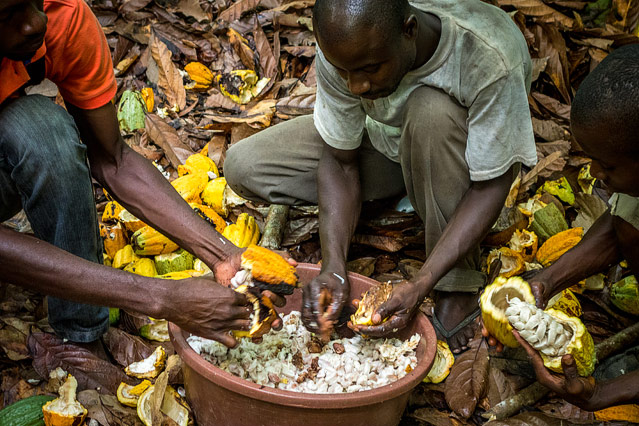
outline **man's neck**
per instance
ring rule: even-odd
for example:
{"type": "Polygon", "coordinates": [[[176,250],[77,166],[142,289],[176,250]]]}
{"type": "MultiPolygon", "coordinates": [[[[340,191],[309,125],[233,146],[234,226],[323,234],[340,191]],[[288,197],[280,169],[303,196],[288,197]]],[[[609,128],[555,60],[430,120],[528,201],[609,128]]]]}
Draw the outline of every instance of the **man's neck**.
{"type": "Polygon", "coordinates": [[[434,15],[422,11],[413,7],[413,11],[417,19],[419,25],[418,30],[418,34],[416,42],[417,46],[417,54],[412,70],[417,69],[426,63],[431,59],[435,52],[439,43],[441,35],[441,22],[439,18],[434,15]]]}

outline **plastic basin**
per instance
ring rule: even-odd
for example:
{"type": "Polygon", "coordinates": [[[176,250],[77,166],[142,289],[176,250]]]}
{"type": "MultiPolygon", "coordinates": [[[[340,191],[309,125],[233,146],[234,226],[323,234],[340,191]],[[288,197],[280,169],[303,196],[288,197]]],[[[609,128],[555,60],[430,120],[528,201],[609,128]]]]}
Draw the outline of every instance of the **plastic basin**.
{"type": "MultiPolygon", "coordinates": [[[[420,311],[410,325],[393,336],[405,339],[416,333],[422,335],[417,350],[418,365],[414,370],[394,383],[371,390],[353,393],[333,394],[312,394],[287,391],[261,386],[228,373],[212,365],[193,351],[186,340],[189,335],[174,324],[169,324],[169,332],[176,351],[182,357],[186,396],[192,406],[198,426],[324,426],[328,425],[371,426],[398,425],[406,405],[410,392],[426,375],[432,366],[436,352],[436,337],[432,325],[420,311]]],[[[352,298],[357,297],[377,281],[355,274],[349,274],[352,298]]],[[[297,269],[302,283],[307,283],[319,273],[319,265],[299,264],[297,269]]],[[[286,307],[279,310],[282,314],[301,309],[302,295],[299,289],[288,298],[286,307]]]]}

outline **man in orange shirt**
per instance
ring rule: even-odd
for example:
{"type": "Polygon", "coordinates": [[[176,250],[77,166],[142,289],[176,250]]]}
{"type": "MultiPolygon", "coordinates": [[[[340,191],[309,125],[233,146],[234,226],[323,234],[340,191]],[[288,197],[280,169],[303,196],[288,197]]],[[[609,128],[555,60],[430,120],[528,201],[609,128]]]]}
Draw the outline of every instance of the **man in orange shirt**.
{"type": "Polygon", "coordinates": [[[3,280],[48,294],[49,322],[59,335],[73,342],[95,342],[108,329],[108,309],[100,306],[113,306],[171,320],[187,330],[232,346],[237,343],[228,330],[249,328],[250,309],[244,296],[224,287],[238,269],[241,252],[195,214],[152,164],[129,148],[122,140],[112,100],[117,91],[108,45],[97,20],[82,0],[0,0],[0,221],[6,220],[23,208],[32,226],[36,239],[0,226],[0,274],[3,280]],[[154,227],[208,264],[214,272],[218,283],[205,279],[188,279],[179,283],[134,275],[101,265],[102,251],[92,190],[91,175],[133,214],[154,227]],[[65,101],[67,111],[41,95],[23,96],[23,87],[45,77],[56,83],[65,101]]]}

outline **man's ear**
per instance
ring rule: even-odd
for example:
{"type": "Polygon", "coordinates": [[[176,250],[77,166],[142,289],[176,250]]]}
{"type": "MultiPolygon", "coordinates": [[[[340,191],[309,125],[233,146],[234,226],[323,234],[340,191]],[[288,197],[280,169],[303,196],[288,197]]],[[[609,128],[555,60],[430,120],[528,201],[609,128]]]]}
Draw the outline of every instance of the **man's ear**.
{"type": "Polygon", "coordinates": [[[414,14],[410,14],[404,22],[402,29],[402,34],[409,39],[415,39],[417,36],[418,24],[416,16],[414,14]]]}

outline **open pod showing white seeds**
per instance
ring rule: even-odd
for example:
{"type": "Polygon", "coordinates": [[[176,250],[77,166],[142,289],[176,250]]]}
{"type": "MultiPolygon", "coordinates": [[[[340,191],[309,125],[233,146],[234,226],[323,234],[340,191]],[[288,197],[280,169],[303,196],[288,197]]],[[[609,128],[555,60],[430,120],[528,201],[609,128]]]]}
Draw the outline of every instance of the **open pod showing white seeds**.
{"type": "Polygon", "coordinates": [[[594,343],[591,336],[578,318],[569,316],[560,311],[552,309],[544,311],[515,297],[508,300],[509,306],[506,310],[505,314],[510,323],[531,346],[540,352],[545,366],[556,372],[562,372],[561,359],[563,355],[571,354],[575,360],[578,372],[582,376],[588,376],[593,372],[596,360],[595,356],[594,343]]]}

